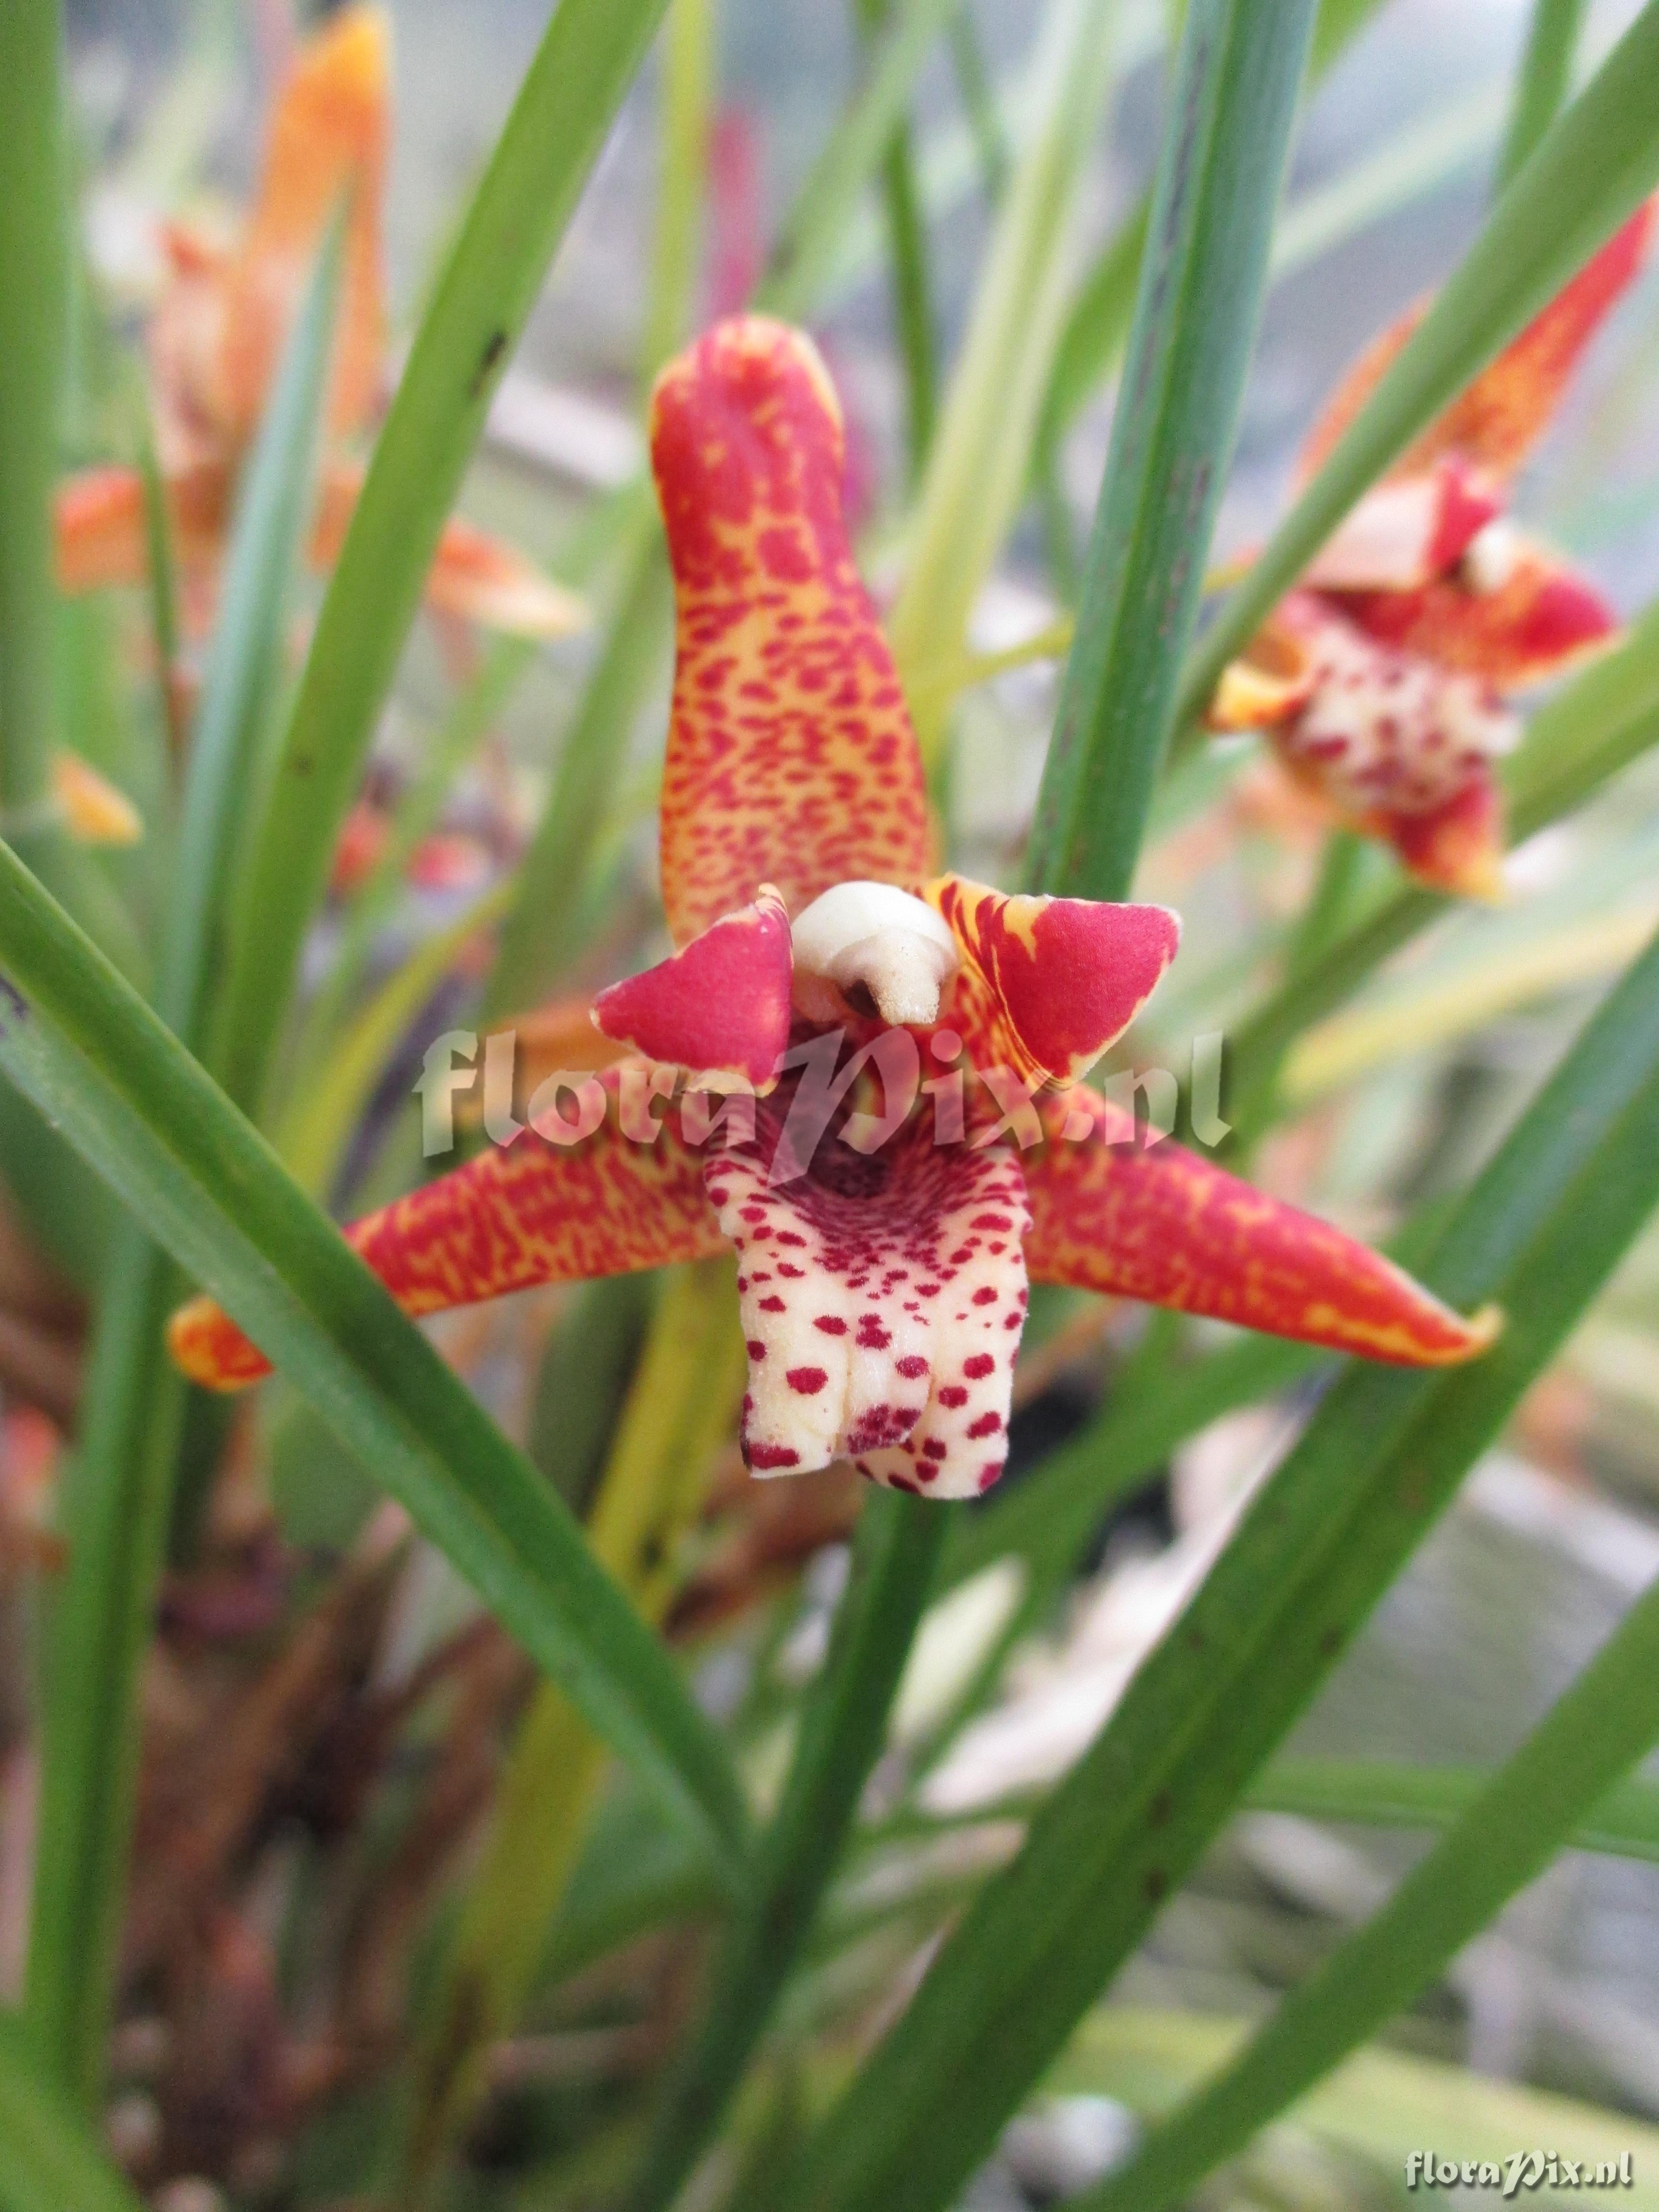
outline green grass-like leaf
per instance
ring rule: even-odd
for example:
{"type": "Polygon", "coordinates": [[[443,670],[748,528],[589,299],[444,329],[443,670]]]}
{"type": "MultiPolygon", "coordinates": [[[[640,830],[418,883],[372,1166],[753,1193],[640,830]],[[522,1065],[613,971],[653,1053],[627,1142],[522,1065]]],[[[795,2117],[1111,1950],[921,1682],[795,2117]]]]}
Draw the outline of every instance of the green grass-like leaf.
{"type": "Polygon", "coordinates": [[[1027,860],[1031,879],[1045,890],[1109,900],[1127,896],[1161,758],[1180,666],[1198,607],[1206,551],[1231,457],[1267,267],[1268,247],[1313,15],[1312,0],[1263,9],[1230,0],[1194,0],[1188,5],[1141,264],[1135,319],[1082,589],[1077,631],[1063,682],[1027,860]]]}
{"type": "Polygon", "coordinates": [[[0,963],[13,986],[0,1015],[0,1066],[45,1110],[185,1269],[217,1296],[367,1468],[398,1498],[600,1735],[653,1778],[683,1814],[709,1825],[731,1852],[743,1850],[747,1818],[726,1753],[665,1654],[589,1553],[572,1517],[277,1162],[267,1146],[14,856],[0,845],[0,963]]]}
{"type": "MultiPolygon", "coordinates": [[[[1080,2212],[1161,2212],[1420,1994],[1465,1944],[1572,1838],[1574,1831],[1659,1735],[1659,1591],[1650,1591],[1635,1604],[1588,1667],[1465,1813],[1397,1888],[1387,1905],[1284,1999],[1273,2019],[1230,2066],[1158,2129],[1119,2175],[1081,2200],[1080,2212]]],[[[1659,1200],[1659,1079],[1619,1132],[1622,1142],[1601,1156],[1615,1206],[1638,1192],[1638,1206],[1659,1200]]],[[[1580,1243],[1570,1224],[1562,1243],[1580,1243]]]]}
{"type": "Polygon", "coordinates": [[[6,362],[6,404],[0,414],[0,806],[8,817],[27,816],[45,806],[54,735],[51,503],[58,450],[58,411],[67,325],[64,169],[58,71],[63,25],[59,8],[43,0],[7,10],[7,64],[0,89],[0,350],[6,362]]]}
{"type": "MultiPolygon", "coordinates": [[[[1022,503],[1041,403],[1065,313],[1071,249],[1089,147],[1113,76],[1114,12],[1100,0],[1055,0],[1042,23],[1033,65],[1033,120],[996,216],[907,538],[908,569],[887,629],[901,679],[909,688],[926,670],[953,659],[962,647],[970,612],[1022,503]]],[[[948,703],[920,696],[911,705],[924,759],[933,768],[940,752],[948,703]]]]}
{"type": "Polygon", "coordinates": [[[833,275],[844,231],[872,175],[877,171],[905,114],[914,84],[932,46],[959,0],[898,0],[863,84],[832,131],[781,224],[755,301],[759,308],[791,319],[807,313],[833,275]]]}
{"type": "MultiPolygon", "coordinates": [[[[1150,198],[1144,196],[1132,209],[1077,287],[1055,355],[1043,401],[1037,443],[1038,459],[1053,457],[1063,435],[1089,399],[1114,370],[1130,331],[1150,213],[1150,198]]],[[[1310,46],[1306,75],[1310,91],[1374,13],[1380,0],[1321,0],[1310,46]]],[[[1303,224],[1293,232],[1285,252],[1281,237],[1275,236],[1270,275],[1297,266],[1308,250],[1308,235],[1322,226],[1303,224]]],[[[1327,225],[1333,213],[1351,218],[1357,206],[1362,220],[1369,204],[1368,193],[1351,185],[1340,209],[1320,208],[1327,225]]],[[[1325,201],[1324,192],[1308,195],[1316,205],[1325,201]]],[[[1330,191],[1334,199],[1344,180],[1330,191]]],[[[1394,182],[1385,171],[1379,181],[1394,182]]]]}
{"type": "Polygon", "coordinates": [[[100,2152],[65,2094],[42,2075],[20,2022],[12,2015],[0,2015],[0,2206],[10,2212],[141,2212],[141,2200],[100,2152]]]}
{"type": "MultiPolygon", "coordinates": [[[[1254,1784],[1249,1795],[1251,1806],[1329,1820],[1374,1826],[1447,1829],[1468,1812],[1492,1779],[1491,1773],[1469,1768],[1317,1759],[1276,1760],[1254,1784]]],[[[1659,1862],[1659,1780],[1636,1777],[1614,1786],[1582,1817],[1568,1840],[1573,1848],[1659,1862]]]]}
{"type": "Polygon", "coordinates": [[[1500,191],[1523,166],[1550,127],[1569,93],[1574,59],[1585,13],[1585,0],[1534,0],[1509,123],[1497,167],[1496,183],[1500,191]]]}
{"type": "Polygon", "coordinates": [[[838,1610],[829,1657],[802,1713],[799,1746],[777,1813],[761,1847],[757,1881],[735,1915],[714,1968],[703,2019],[672,2076],[642,2176],[629,2201],[630,2212],[656,2212],[670,2203],[721,2118],[812,1927],[817,1911],[856,1815],[860,1793],[884,1743],[889,1711],[930,1586],[947,1519],[934,1505],[878,1490],[866,1498],[856,1534],[852,1580],[838,1610]]]}

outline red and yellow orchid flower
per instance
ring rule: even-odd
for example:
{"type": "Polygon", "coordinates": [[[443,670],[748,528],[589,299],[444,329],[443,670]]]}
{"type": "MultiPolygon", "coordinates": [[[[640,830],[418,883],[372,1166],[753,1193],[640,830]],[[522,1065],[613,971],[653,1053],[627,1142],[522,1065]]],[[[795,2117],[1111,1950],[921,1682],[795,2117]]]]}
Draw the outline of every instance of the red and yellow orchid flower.
{"type": "MultiPolygon", "coordinates": [[[[845,1455],[872,1480],[943,1498],[977,1494],[1000,1473],[1029,1276],[1170,1306],[1392,1362],[1431,1364],[1465,1360],[1490,1340],[1491,1320],[1463,1321],[1375,1252],[1173,1146],[1138,1147],[1133,1121],[1078,1079],[1134,1017],[1176,951],[1177,920],[1163,908],[1009,895],[933,870],[923,768],[889,650],[854,564],[842,511],[842,424],[835,391],[811,343],[776,321],[743,316],[720,324],[663,373],[652,405],[652,449],[677,586],[677,665],[664,781],[659,854],[672,957],[601,994],[591,1011],[611,1063],[591,1075],[573,1058],[531,1103],[531,1127],[346,1232],[406,1310],[417,1315],[550,1283],[734,1252],[750,1364],[742,1444],[755,1473],[806,1472],[845,1455]],[[710,1130],[708,1090],[733,1092],[710,1130]]],[[[216,1304],[200,1298],[175,1316],[169,1340],[179,1364],[206,1386],[234,1389],[266,1371],[262,1356],[216,1304]]]]}
{"type": "MultiPolygon", "coordinates": [[[[380,207],[388,139],[389,28],[378,9],[346,8],[304,45],[275,102],[259,192],[239,241],[228,246],[193,227],[174,222],[163,234],[169,276],[149,329],[149,354],[158,449],[176,556],[187,578],[210,574],[228,528],[237,468],[253,434],[318,245],[339,197],[349,193],[346,259],[328,402],[327,430],[336,441],[362,429],[379,400],[385,344],[380,207]]],[[[456,519],[442,535],[426,590],[432,607],[503,631],[538,638],[566,635],[585,618],[580,604],[515,551],[456,519]]],[[[69,593],[143,580],[149,567],[143,478],[137,469],[99,465],[73,475],[58,489],[55,556],[60,586],[69,593]]],[[[314,566],[327,567],[337,556],[362,483],[362,469],[335,450],[324,461],[309,551],[314,566]]]]}
{"type": "MultiPolygon", "coordinates": [[[[1243,656],[1225,671],[1208,714],[1212,728],[1268,730],[1284,764],[1346,825],[1388,841],[1410,873],[1433,889],[1482,898],[1498,895],[1506,838],[1494,761],[1517,741],[1521,726],[1506,697],[1612,641],[1618,617],[1593,586],[1512,525],[1504,512],[1508,484],[1553,415],[1583,349],[1642,264],[1656,218],[1651,201],[1633,216],[1349,514],[1243,656]]],[[[1421,307],[1398,320],[1361,358],[1337,392],[1303,458],[1306,475],[1324,459],[1416,325],[1421,307]]]]}

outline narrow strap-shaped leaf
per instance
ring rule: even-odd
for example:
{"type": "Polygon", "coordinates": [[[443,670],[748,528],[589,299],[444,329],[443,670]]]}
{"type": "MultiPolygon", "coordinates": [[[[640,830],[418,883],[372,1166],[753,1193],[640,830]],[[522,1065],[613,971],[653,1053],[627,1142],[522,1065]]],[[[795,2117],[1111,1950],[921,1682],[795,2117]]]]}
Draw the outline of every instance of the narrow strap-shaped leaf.
{"type": "MultiPolygon", "coordinates": [[[[906,436],[911,479],[920,477],[932,436],[937,405],[937,370],[926,217],[921,203],[915,166],[913,136],[908,112],[901,112],[880,163],[881,193],[886,228],[890,292],[906,392],[906,436]]],[[[867,45],[872,46],[894,19],[893,0],[854,0],[855,11],[867,45]]],[[[963,20],[959,9],[952,22],[963,20]]]]}
{"type": "Polygon", "coordinates": [[[58,0],[8,0],[0,15],[5,66],[0,71],[0,360],[4,362],[4,397],[0,410],[0,830],[130,974],[142,975],[146,963],[131,919],[87,854],[66,837],[51,791],[51,762],[58,739],[53,659],[57,611],[52,568],[52,490],[58,460],[68,334],[68,223],[61,81],[63,10],[58,0]]]}
{"type": "Polygon", "coordinates": [[[630,2212],[656,2212],[671,2203],[721,2118],[812,1927],[817,1911],[855,1816],[860,1793],[885,1739],[887,1717],[932,1581],[947,1517],[932,1504],[881,1490],[866,1496],[856,1534],[852,1579],[838,1611],[825,1668],[805,1705],[798,1749],[778,1812],[761,1848],[758,1879],[728,1931],[714,1967],[702,2021],[671,2080],[642,2175],[629,2201],[630,2212]]]}
{"type": "Polygon", "coordinates": [[[1316,82],[1336,60],[1378,10],[1382,0],[1321,0],[1310,52],[1309,65],[1310,77],[1316,82]]]}
{"type": "Polygon", "coordinates": [[[533,641],[508,635],[496,640],[474,676],[454,695],[441,726],[432,732],[415,777],[397,803],[387,842],[370,875],[351,901],[329,973],[307,1005],[289,1066],[284,1070],[283,1106],[295,1114],[325,1064],[336,1033],[362,985],[374,951],[404,890],[407,867],[422,841],[437,829],[458,775],[508,701],[536,657],[533,641]]]}
{"type": "Polygon", "coordinates": [[[958,97],[973,137],[980,173],[981,189],[987,204],[994,208],[1000,200],[1011,171],[1012,157],[996,91],[991,82],[971,0],[963,0],[947,23],[947,36],[958,97]]]}
{"type": "Polygon", "coordinates": [[[662,49],[659,169],[647,317],[641,349],[642,380],[647,389],[659,368],[685,339],[696,293],[703,214],[714,67],[714,12],[713,0],[671,0],[662,49]]]}
{"type": "Polygon", "coordinates": [[[1497,167],[1495,182],[1500,191],[1522,167],[1547,132],[1570,92],[1573,63],[1585,13],[1585,0],[1534,0],[1510,119],[1497,167]]]}
{"type": "MultiPolygon", "coordinates": [[[[1659,1589],[1651,1589],[1635,1604],[1588,1667],[1452,1828],[1398,1887],[1386,1905],[1324,1960],[1316,1973],[1285,1997],[1271,2021],[1224,2072],[1164,2121],[1119,2174],[1079,2201],[1079,2212],[1158,2212],[1187,2197],[1189,2188],[1418,1997],[1470,1939],[1572,1838],[1573,1831],[1659,1735],[1659,1589]]],[[[1645,1110],[1630,1117],[1628,1137],[1647,1147],[1648,1179],[1659,1189],[1650,1164],[1659,1145],[1659,1084],[1645,1110]]]]}
{"type": "MultiPolygon", "coordinates": [[[[462,1897],[412,2068],[412,2106],[402,2164],[405,2197],[422,2202],[486,2086],[489,2048],[516,2027],[608,1769],[603,1745],[557,1690],[544,1686],[530,1703],[515,1735],[483,1854],[462,1897]]],[[[630,1385],[589,1521],[592,1551],[654,1626],[674,1595],[682,1542],[702,1502],[709,1467],[734,1426],[745,1366],[731,1261],[720,1258],[672,1270],[660,1285],[648,1335],[630,1385]]]]}
{"type": "Polygon", "coordinates": [[[1485,1359],[1447,1374],[1354,1368],[1328,1393],[1300,1441],[1252,1502],[1204,1585],[1138,1674],[1109,1723],[1032,1822],[1021,1853],[985,1887],[944,1947],[909,2006],[804,2152],[776,2212],[843,2212],[878,2202],[886,2212],[939,2212],[1140,1936],[1165,1896],[1194,1863],[1492,1434],[1642,1226],[1659,1187],[1659,946],[1653,947],[1607,1000],[1418,1264],[1439,1292],[1460,1303],[1498,1295],[1510,1305],[1510,1328],[1485,1359]]]}
{"type": "Polygon", "coordinates": [[[252,1109],[259,1105],[306,933],[324,891],[337,840],[436,548],[499,377],[530,312],[547,267],[667,0],[560,0],[449,254],[381,433],[318,621],[250,865],[229,981],[222,1064],[231,1097],[252,1109]]]}
{"type": "Polygon", "coordinates": [[[45,1110],[185,1268],[224,1304],[352,1451],[411,1514],[595,1729],[731,1849],[742,1849],[747,1818],[725,1750],[665,1652],[588,1551],[574,1521],[224,1097],[3,844],[0,848],[0,1067],[45,1110]]]}
{"type": "MultiPolygon", "coordinates": [[[[1112,371],[1129,332],[1150,211],[1150,197],[1140,198],[1089,270],[1075,294],[1055,356],[1042,409],[1037,447],[1039,457],[1051,453],[1081,409],[1112,371]]],[[[1380,0],[1321,0],[1311,38],[1306,74],[1311,88],[1376,10],[1380,0]]],[[[1276,269],[1280,258],[1276,240],[1269,274],[1276,269]]]]}
{"type": "MultiPolygon", "coordinates": [[[[42,1736],[42,1797],[27,1986],[30,2022],[43,2058],[97,2109],[126,1886],[137,1751],[137,1674],[149,1640],[170,1517],[185,1384],[166,1359],[162,1339],[167,1310],[183,1289],[176,1272],[141,1224],[128,1217],[117,1228],[93,1343],[79,1442],[65,1481],[59,1519],[69,1546],[70,1568],[51,1607],[42,1736]]],[[[199,1049],[221,940],[226,885],[280,647],[309,495],[342,258],[337,223],[317,260],[243,481],[204,689],[191,745],[161,963],[157,1012],[188,1048],[199,1049]]]]}
{"type": "Polygon", "coordinates": [[[0,2200],[3,2212],[140,2212],[142,2202],[122,2176],[106,2160],[64,2094],[43,2076],[20,2022],[11,2014],[0,2014],[0,2200]]]}
{"type": "Polygon", "coordinates": [[[1659,181],[1659,114],[1651,94],[1659,66],[1659,0],[1650,0],[1587,88],[1559,118],[1500,198],[1478,238],[1204,636],[1183,682],[1177,720],[1188,724],[1200,717],[1227,663],[1242,649],[1356,500],[1549,300],[1659,181]]]}
{"type": "Polygon", "coordinates": [[[1206,548],[1230,461],[1266,276],[1269,241],[1313,15],[1313,0],[1262,9],[1243,0],[1189,0],[1153,197],[1133,328],[1084,580],[1077,632],[1061,686],[1027,863],[1033,882],[1044,890],[1112,901],[1128,896],[1180,669],[1198,605],[1206,548]]]}
{"type": "Polygon", "coordinates": [[[352,1136],[397,1048],[466,948],[483,939],[507,909],[515,889],[510,876],[477,896],[449,925],[421,939],[391,972],[335,1042],[325,1064],[305,1085],[295,1085],[292,1104],[273,1129],[272,1144],[295,1181],[320,1203],[331,1204],[352,1136]]]}
{"type": "MultiPolygon", "coordinates": [[[[1251,1807],[1329,1820],[1374,1826],[1448,1829],[1469,1811],[1492,1778],[1489,1771],[1462,1767],[1315,1759],[1275,1760],[1253,1784],[1248,1796],[1251,1807]]],[[[1659,1780],[1637,1776],[1618,1784],[1583,1814],[1569,1839],[1572,1848],[1651,1861],[1659,1860],[1659,1780]]]]}
{"type": "Polygon", "coordinates": [[[58,449],[58,409],[67,325],[59,70],[63,16],[51,0],[9,0],[3,16],[7,66],[0,76],[0,356],[6,363],[5,405],[0,411],[0,806],[9,821],[40,817],[37,828],[4,834],[43,839],[53,738],[52,608],[51,495],[58,449]]]}

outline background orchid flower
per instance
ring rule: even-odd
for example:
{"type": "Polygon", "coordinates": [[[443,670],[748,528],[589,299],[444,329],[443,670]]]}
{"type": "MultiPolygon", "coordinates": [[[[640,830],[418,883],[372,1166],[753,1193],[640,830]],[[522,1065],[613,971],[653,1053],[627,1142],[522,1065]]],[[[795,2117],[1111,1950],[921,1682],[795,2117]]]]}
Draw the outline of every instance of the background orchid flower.
{"type": "MultiPolygon", "coordinates": [[[[377,8],[346,8],[303,46],[273,106],[259,191],[239,240],[228,246],[185,223],[168,224],[162,238],[169,273],[149,333],[158,449],[176,554],[186,574],[211,570],[228,528],[238,465],[253,434],[313,256],[339,196],[349,192],[345,267],[327,412],[330,439],[345,440],[368,422],[380,392],[385,335],[381,207],[389,131],[389,24],[377,8]]],[[[426,587],[430,606],[501,630],[540,639],[568,634],[586,618],[581,605],[514,550],[458,519],[447,526],[426,587]]],[[[71,593],[143,579],[148,562],[143,477],[137,469],[110,465],[82,470],[59,487],[56,513],[57,564],[61,588],[71,593]]],[[[309,551],[315,566],[336,559],[363,479],[360,466],[335,449],[323,461],[309,551]]]]}
{"type": "MultiPolygon", "coordinates": [[[[629,1055],[599,1074],[554,1076],[522,1134],[353,1226],[350,1241],[410,1312],[425,1313],[532,1286],[733,1251],[750,1366],[742,1443],[755,1473],[806,1471],[846,1455],[873,1480],[944,1498],[975,1495],[1000,1474],[1029,1277],[1143,1299],[1389,1361],[1429,1364],[1466,1359],[1490,1339],[1489,1322],[1465,1322],[1374,1252],[1177,1148],[1138,1149],[1133,1123],[1079,1080],[1136,1014],[1176,951],[1178,921],[1164,908],[1008,895],[930,868],[931,830],[921,759],[888,648],[855,568],[842,520],[841,412],[811,343],[782,324],[751,316],[723,321],[663,373],[652,404],[652,449],[677,586],[678,653],[660,823],[661,885],[676,951],[663,963],[599,994],[592,1022],[629,1055]],[[794,1115],[817,1081],[839,1107],[803,1142],[794,1115]],[[701,1084],[740,1094],[711,1139],[701,1084]]],[[[260,1354],[210,1300],[174,1316],[173,1353],[198,1382],[229,1389],[265,1371],[260,1354]]]]}
{"type": "MultiPolygon", "coordinates": [[[[1520,725],[1506,698],[1613,639],[1618,617],[1594,586],[1507,520],[1510,481],[1553,417],[1583,349],[1642,264],[1656,216],[1647,202],[1350,514],[1241,659],[1226,670],[1209,710],[1213,728],[1269,730],[1282,762],[1351,826],[1388,840],[1413,875],[1439,890],[1488,897],[1498,890],[1504,838],[1502,799],[1492,763],[1517,741],[1520,725]]],[[[1401,319],[1361,357],[1332,401],[1304,454],[1304,474],[1318,467],[1421,317],[1420,306],[1401,319]]]]}

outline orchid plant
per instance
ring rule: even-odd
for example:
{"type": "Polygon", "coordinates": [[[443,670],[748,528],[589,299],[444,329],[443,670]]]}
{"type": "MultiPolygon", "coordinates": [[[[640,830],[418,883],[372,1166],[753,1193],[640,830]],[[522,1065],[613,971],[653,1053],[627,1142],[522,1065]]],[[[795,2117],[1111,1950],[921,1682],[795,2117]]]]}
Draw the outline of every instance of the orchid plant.
{"type": "MultiPolygon", "coordinates": [[[[789,208],[768,205],[769,109],[722,66],[714,0],[560,0],[399,345],[389,23],[360,3],[301,27],[261,0],[268,94],[245,213],[162,224],[162,282],[137,333],[69,273],[70,177],[127,159],[149,77],[61,132],[77,83],[53,6],[14,9],[0,85],[0,2206],[106,2212],[944,2212],[1362,2204],[1442,2165],[1422,2116],[1458,2110],[1495,2157],[1553,2142],[1563,2172],[1659,2157],[1626,2072],[1616,2111],[1447,2068],[1390,2023],[1426,1999],[1445,2046],[1486,1967],[1468,1942],[1559,1850],[1654,1856],[1659,1599],[1644,1589],[1659,1135],[1659,951],[1651,943],[1659,612],[1634,605],[1644,545],[1606,479],[1644,468],[1641,316],[1659,179],[1659,0],[1583,67],[1579,8],[1536,0],[1488,214],[1437,293],[1371,343],[1307,436],[1287,512],[1247,560],[1210,566],[1268,283],[1488,158],[1488,98],[1309,183],[1291,156],[1308,100],[1370,100],[1365,72],[1318,88],[1378,0],[1048,0],[1023,80],[980,50],[988,0],[848,0],[854,75],[789,208]],[[1325,1707],[1310,1738],[1285,1741],[1361,1634],[1486,1451],[1485,1495],[1522,1482],[1528,1541],[1595,1516],[1575,1572],[1618,1555],[1620,1621],[1517,1751],[1479,1769],[1374,1761],[1325,1707]],[[568,416],[605,430],[605,468],[520,500],[561,583],[458,513],[507,365],[555,379],[579,325],[586,364],[568,416]],[[631,154],[532,332],[550,263],[640,71],[631,147],[657,115],[656,237],[639,256],[631,154]],[[1109,99],[1131,76],[1166,109],[1144,198],[1093,235],[1135,152],[1096,173],[1109,99]],[[1256,749],[1203,732],[1256,732],[1326,848],[1315,884],[1252,834],[1256,749]],[[1182,1117],[1172,1065],[1189,1035],[1222,1041],[1217,1096],[1182,1117]],[[987,229],[965,299],[952,276],[934,234],[970,193],[987,229]],[[1434,1838],[1404,1881],[1365,1838],[1420,1826],[1434,1838]],[[638,343],[623,341],[622,253],[648,266],[638,343]],[[890,356],[842,301],[884,276],[890,356]],[[935,143],[930,58],[947,65],[962,130],[935,143]],[[136,466],[130,394],[143,377],[154,446],[136,466]]],[[[1486,1622],[1471,1610],[1437,1649],[1474,1709],[1486,1622]]]]}

